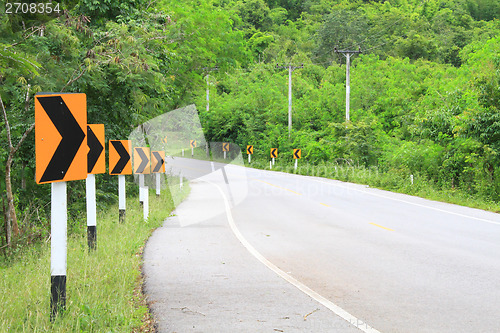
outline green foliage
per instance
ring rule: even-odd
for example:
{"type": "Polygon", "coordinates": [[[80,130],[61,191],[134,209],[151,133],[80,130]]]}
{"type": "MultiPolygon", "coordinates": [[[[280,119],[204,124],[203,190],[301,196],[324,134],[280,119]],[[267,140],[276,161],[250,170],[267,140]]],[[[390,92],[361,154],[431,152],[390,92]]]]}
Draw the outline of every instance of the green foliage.
{"type": "MultiPolygon", "coordinates": [[[[178,1],[112,0],[101,1],[85,0],[64,2],[70,10],[60,17],[49,20],[35,17],[30,21],[4,15],[0,17],[0,93],[6,106],[13,142],[17,142],[34,120],[33,95],[38,92],[86,92],[89,123],[105,123],[107,139],[123,139],[138,125],[167,111],[196,102],[207,141],[231,141],[244,149],[247,144],[254,144],[256,161],[269,158],[269,149],[276,146],[283,161],[292,162],[292,148],[302,148],[304,161],[320,165],[338,163],[359,168],[378,168],[382,174],[395,175],[394,187],[411,174],[417,174],[422,184],[432,184],[443,191],[457,190],[495,201],[500,195],[500,172],[498,167],[500,148],[500,57],[500,16],[498,2],[493,0],[361,1],[333,0],[306,1],[288,0],[201,0],[178,1]],[[342,49],[360,49],[363,53],[352,58],[350,123],[345,123],[345,58],[333,52],[335,47],[342,49]],[[276,65],[305,65],[293,71],[292,132],[288,134],[288,71],[276,69],[276,65]],[[205,111],[205,94],[207,74],[210,92],[210,111],[205,111]]],[[[12,178],[25,243],[47,237],[49,187],[35,185],[33,133],[14,156],[12,178]]],[[[70,187],[70,230],[75,230],[83,210],[84,182],[74,182],[70,187]]],[[[114,177],[101,175],[99,194],[103,206],[116,201],[114,177]]],[[[0,141],[5,147],[7,138],[3,118],[0,141]]],[[[5,166],[7,151],[1,151],[0,160],[5,166]]],[[[0,176],[5,179],[5,170],[0,168],[0,176]]]]}
{"type": "Polygon", "coordinates": [[[33,60],[27,59],[21,55],[11,51],[10,49],[11,47],[10,45],[2,44],[0,42],[0,76],[6,75],[9,68],[20,71],[22,73],[28,75],[38,75],[38,71],[37,71],[40,66],[37,62],[33,60]]]}
{"type": "MultiPolygon", "coordinates": [[[[15,145],[34,120],[33,96],[38,92],[86,92],[88,123],[105,123],[106,139],[125,139],[136,126],[179,105],[190,103],[194,92],[203,84],[202,67],[218,65],[223,71],[247,62],[248,54],[245,48],[242,33],[233,30],[228,11],[216,10],[208,2],[201,5],[164,1],[160,3],[145,1],[110,1],[80,1],[76,7],[59,18],[48,21],[35,19],[29,29],[17,30],[7,16],[0,17],[0,81],[2,98],[6,106],[12,138],[15,145]]],[[[14,158],[12,175],[18,212],[22,212],[21,221],[34,217],[29,212],[35,211],[40,214],[30,223],[21,225],[23,236],[20,242],[47,237],[47,210],[50,186],[34,184],[34,134],[30,135],[14,158]]],[[[84,181],[70,183],[69,196],[70,231],[81,222],[79,217],[84,210],[84,181]]],[[[114,178],[103,174],[99,202],[109,204],[116,200],[114,178]]],[[[2,116],[0,141],[6,147],[6,133],[2,116]]],[[[7,154],[5,150],[0,154],[1,163],[5,165],[7,154]]],[[[4,179],[3,167],[0,176],[4,179]]]]}
{"type": "MultiPolygon", "coordinates": [[[[377,167],[385,174],[395,175],[393,189],[405,182],[411,174],[419,176],[421,186],[433,186],[444,191],[458,188],[465,193],[491,200],[498,199],[498,165],[499,81],[498,39],[499,25],[494,22],[478,21],[473,11],[478,2],[431,1],[369,2],[332,1],[304,3],[301,16],[277,26],[268,20],[265,24],[243,13],[243,8],[258,5],[262,13],[258,18],[265,21],[275,9],[286,10],[290,19],[289,7],[278,1],[267,1],[267,6],[261,1],[238,1],[227,6],[239,9],[238,23],[234,26],[247,34],[249,47],[258,63],[243,71],[214,75],[215,87],[211,87],[210,112],[202,112],[202,123],[211,141],[233,141],[244,149],[247,144],[254,144],[256,162],[269,159],[269,148],[279,147],[281,161],[291,162],[291,148],[302,148],[304,160],[317,164],[333,161],[366,168],[377,167]],[[343,57],[332,52],[336,45],[341,49],[356,49],[359,45],[365,54],[355,57],[351,69],[351,123],[344,123],[345,69],[343,57]],[[277,71],[273,64],[282,62],[296,64],[303,62],[306,68],[293,71],[293,129],[288,139],[287,101],[288,85],[287,71],[277,71]]],[[[200,93],[199,104],[204,104],[200,93]]]]}

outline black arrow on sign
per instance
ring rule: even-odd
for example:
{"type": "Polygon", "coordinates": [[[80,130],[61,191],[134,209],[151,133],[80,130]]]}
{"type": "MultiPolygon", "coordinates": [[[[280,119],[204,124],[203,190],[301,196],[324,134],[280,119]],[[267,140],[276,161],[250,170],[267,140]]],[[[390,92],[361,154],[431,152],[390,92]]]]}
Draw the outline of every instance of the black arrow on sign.
{"type": "Polygon", "coordinates": [[[119,154],[120,158],[113,169],[111,173],[114,174],[121,174],[125,166],[126,166],[130,159],[130,155],[123,145],[121,141],[111,141],[112,144],[118,154],[119,154]]]}
{"type": "Polygon", "coordinates": [[[248,154],[252,154],[253,152],[253,146],[248,146],[247,148],[247,152],[248,154]]]}
{"type": "Polygon", "coordinates": [[[164,161],[159,153],[160,152],[152,152],[152,153],[155,157],[158,162],[155,167],[154,166],[153,172],[159,172],[159,171],[164,163],[164,161]]]}
{"type": "Polygon", "coordinates": [[[46,182],[62,180],[65,176],[79,149],[85,138],[85,134],[67,106],[64,102],[61,96],[51,96],[47,97],[37,97],[42,107],[58,131],[62,138],[40,180],[40,182],[46,182]]]}
{"type": "Polygon", "coordinates": [[[88,163],[87,167],[88,173],[91,173],[101,154],[104,148],[95,134],[92,130],[90,126],[87,126],[87,144],[89,148],[88,156],[87,157],[88,163]]]}
{"type": "Polygon", "coordinates": [[[139,155],[142,161],[138,168],[137,167],[136,173],[143,173],[145,169],[149,162],[149,159],[142,149],[135,148],[139,155]]]}
{"type": "Polygon", "coordinates": [[[276,158],[276,150],[278,149],[274,148],[271,150],[271,153],[272,157],[276,158]]]}
{"type": "Polygon", "coordinates": [[[300,156],[299,155],[301,150],[300,149],[296,149],[294,152],[294,155],[296,159],[300,159],[300,156]]]}

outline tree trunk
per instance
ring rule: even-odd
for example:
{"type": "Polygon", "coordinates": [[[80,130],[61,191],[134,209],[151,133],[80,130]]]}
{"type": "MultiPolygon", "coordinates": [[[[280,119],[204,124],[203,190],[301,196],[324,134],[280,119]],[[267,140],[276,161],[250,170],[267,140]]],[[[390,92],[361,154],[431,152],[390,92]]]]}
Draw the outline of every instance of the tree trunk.
{"type": "MultiPolygon", "coordinates": [[[[14,200],[13,195],[11,179],[11,172],[12,158],[11,154],[9,154],[6,165],[6,177],[5,181],[6,185],[7,205],[7,213],[6,215],[8,228],[12,227],[10,228],[15,238],[19,235],[19,231],[16,212],[14,204],[14,200]]],[[[10,241],[9,244],[10,246],[10,241]]]]}
{"type": "Polygon", "coordinates": [[[5,200],[6,199],[2,198],[2,205],[4,218],[5,230],[5,236],[6,246],[10,246],[11,238],[11,232],[10,221],[7,216],[7,213],[5,204],[5,200]]]}
{"type": "Polygon", "coordinates": [[[25,190],[26,188],[26,182],[25,171],[27,164],[27,162],[25,161],[22,162],[21,179],[21,189],[25,190]]]}
{"type": "MultiPolygon", "coordinates": [[[[7,202],[6,217],[6,227],[7,245],[10,246],[12,241],[12,236],[17,237],[19,234],[19,230],[13,195],[11,177],[11,170],[14,156],[28,135],[34,128],[35,124],[32,124],[25,132],[15,147],[13,146],[11,137],[10,126],[4,104],[0,95],[0,104],[2,111],[6,130],[8,145],[8,149],[9,153],[7,159],[5,167],[6,172],[5,177],[7,202]]],[[[30,85],[28,85],[25,107],[27,113],[29,105],[29,95],[30,85]]]]}

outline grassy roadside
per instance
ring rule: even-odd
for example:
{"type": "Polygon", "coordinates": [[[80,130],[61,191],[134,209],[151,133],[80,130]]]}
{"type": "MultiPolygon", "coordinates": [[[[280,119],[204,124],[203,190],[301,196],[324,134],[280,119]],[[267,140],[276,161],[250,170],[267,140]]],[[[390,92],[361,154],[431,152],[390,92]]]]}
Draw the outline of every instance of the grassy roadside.
{"type": "MultiPolygon", "coordinates": [[[[140,291],[142,280],[140,268],[142,250],[145,242],[155,228],[159,227],[174,208],[173,201],[169,192],[163,190],[159,198],[151,189],[149,202],[150,212],[148,221],[143,221],[143,214],[137,198],[127,198],[126,223],[118,224],[118,206],[112,206],[107,211],[98,213],[97,226],[97,250],[89,254],[86,233],[68,238],[67,279],[67,291],[66,312],[51,323],[49,318],[50,296],[50,242],[27,249],[22,258],[0,269],[2,277],[0,281],[0,332],[147,332],[151,325],[144,297],[140,291]]],[[[172,194],[180,198],[187,196],[190,187],[184,186],[183,190],[172,194]]]]}
{"type": "MultiPolygon", "coordinates": [[[[271,170],[276,171],[321,177],[366,185],[376,188],[420,197],[432,200],[450,203],[475,208],[486,210],[498,213],[500,212],[500,203],[494,201],[483,197],[479,194],[469,193],[459,188],[442,188],[425,178],[417,174],[413,174],[413,185],[409,174],[400,170],[393,170],[390,172],[382,172],[376,167],[367,168],[363,166],[351,166],[328,162],[317,165],[310,164],[303,161],[299,161],[297,170],[294,169],[294,161],[281,161],[277,159],[275,164],[271,170]]],[[[253,168],[270,170],[269,161],[257,160],[253,160],[249,166],[246,160],[245,165],[253,168]]]]}
{"type": "MultiPolygon", "coordinates": [[[[244,150],[240,159],[238,158],[233,161],[230,157],[223,159],[220,152],[207,158],[205,150],[198,147],[194,152],[194,159],[207,160],[222,163],[229,163],[240,164],[252,168],[328,178],[348,182],[367,185],[379,189],[416,196],[431,200],[448,203],[500,213],[500,203],[478,193],[447,185],[440,185],[417,173],[413,174],[413,184],[409,170],[390,170],[382,173],[376,166],[368,167],[353,165],[349,165],[333,162],[323,162],[316,165],[307,162],[303,159],[299,160],[297,170],[294,169],[294,160],[277,158],[274,166],[270,169],[269,160],[261,157],[253,157],[250,165],[244,150]]],[[[185,154],[186,158],[191,158],[190,152],[185,154]]]]}

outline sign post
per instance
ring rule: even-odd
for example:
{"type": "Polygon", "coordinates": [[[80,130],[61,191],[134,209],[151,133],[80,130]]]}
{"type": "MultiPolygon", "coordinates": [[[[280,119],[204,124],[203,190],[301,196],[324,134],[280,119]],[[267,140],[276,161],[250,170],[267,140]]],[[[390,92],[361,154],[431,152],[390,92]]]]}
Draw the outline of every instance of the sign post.
{"type": "Polygon", "coordinates": [[[165,171],[165,162],[164,164],[165,156],[165,152],[163,151],[152,151],[151,156],[152,172],[155,173],[156,179],[156,195],[160,197],[161,185],[161,174],[166,172],[165,171]]]}
{"type": "Polygon", "coordinates": [[[194,148],[198,146],[197,145],[196,140],[190,140],[190,145],[192,154],[192,158],[194,155],[194,148]]]}
{"type": "Polygon", "coordinates": [[[275,163],[275,159],[278,155],[278,149],[276,148],[271,148],[271,152],[270,153],[272,160],[272,165],[276,164],[275,163]]]}
{"type": "Polygon", "coordinates": [[[155,181],[156,196],[159,197],[161,193],[161,175],[160,173],[156,173],[155,176],[155,181]]]}
{"type": "Polygon", "coordinates": [[[86,94],[54,94],[40,93],[35,96],[35,142],[36,164],[36,180],[38,184],[51,183],[51,281],[50,318],[52,322],[57,314],[65,310],[66,300],[67,239],[67,190],[66,181],[77,180],[84,180],[87,176],[87,142],[86,137],[87,117],[86,94]]]}
{"type": "Polygon", "coordinates": [[[97,238],[96,231],[96,191],[95,174],[104,173],[105,171],[105,160],[104,147],[105,133],[103,124],[87,124],[87,144],[89,148],[89,151],[87,155],[87,170],[88,174],[86,180],[87,225],[88,244],[89,250],[95,250],[97,238]]]}
{"type": "Polygon", "coordinates": [[[67,189],[66,182],[51,183],[51,303],[51,320],[53,320],[59,311],[64,311],[66,303],[66,280],[67,258],[67,189]]]}
{"type": "Polygon", "coordinates": [[[222,147],[223,149],[224,155],[224,159],[226,159],[226,154],[229,150],[229,143],[223,143],[222,147]]]}
{"type": "Polygon", "coordinates": [[[86,201],[87,223],[87,235],[88,245],[89,251],[96,249],[96,243],[97,239],[96,230],[96,191],[95,174],[88,174],[86,181],[86,201]]]}
{"type": "Polygon", "coordinates": [[[248,162],[250,165],[251,161],[251,156],[253,153],[253,145],[247,145],[248,162]]]}
{"type": "Polygon", "coordinates": [[[301,149],[293,149],[293,157],[295,161],[294,169],[295,171],[297,170],[298,162],[298,161],[301,157],[301,149]]]}
{"type": "Polygon", "coordinates": [[[131,140],[109,140],[109,171],[110,175],[118,175],[118,184],[119,206],[119,222],[121,223],[125,222],[126,202],[125,175],[132,174],[131,157],[131,140]]]}
{"type": "Polygon", "coordinates": [[[126,212],[126,188],[125,175],[121,174],[119,175],[118,176],[118,182],[119,202],[119,220],[120,224],[125,222],[126,212]]]}
{"type": "Polygon", "coordinates": [[[134,147],[134,173],[139,175],[139,193],[141,198],[141,193],[142,191],[142,196],[143,210],[144,220],[147,220],[149,211],[148,206],[149,195],[149,191],[148,187],[144,185],[144,174],[150,174],[150,149],[147,147],[134,147]]]}
{"type": "Polygon", "coordinates": [[[144,206],[144,190],[143,192],[144,186],[144,176],[143,174],[139,174],[138,176],[139,184],[139,198],[140,204],[143,209],[144,206]]]}

